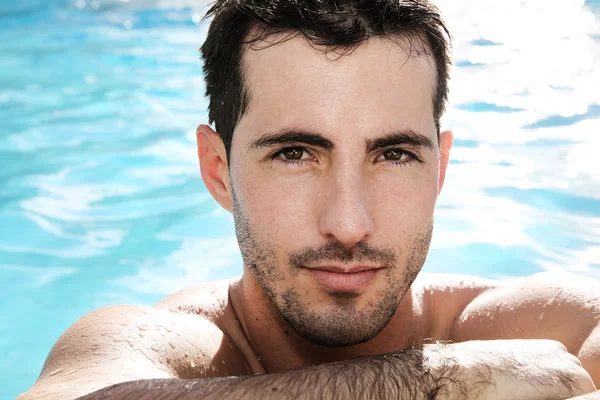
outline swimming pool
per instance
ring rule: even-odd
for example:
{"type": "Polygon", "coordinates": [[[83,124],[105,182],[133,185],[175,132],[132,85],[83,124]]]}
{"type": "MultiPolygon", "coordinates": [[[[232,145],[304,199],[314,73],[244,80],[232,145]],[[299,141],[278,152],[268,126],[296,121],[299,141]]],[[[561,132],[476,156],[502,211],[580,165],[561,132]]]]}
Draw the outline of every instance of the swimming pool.
{"type": "MultiPolygon", "coordinates": [[[[202,42],[207,24],[199,23],[206,3],[190,0],[22,0],[0,4],[0,209],[0,399],[11,399],[34,383],[49,349],[61,333],[79,317],[97,307],[121,303],[152,304],[168,294],[195,283],[240,275],[241,261],[230,216],[215,203],[204,188],[198,170],[194,137],[195,125],[207,120],[201,65],[196,51],[202,42]]],[[[458,6],[449,0],[439,0],[455,37],[455,67],[449,111],[444,122],[454,129],[456,141],[445,187],[436,210],[436,229],[426,270],[505,278],[527,275],[544,270],[566,270],[600,278],[600,170],[596,154],[600,146],[600,1],[470,1],[458,6]]]]}

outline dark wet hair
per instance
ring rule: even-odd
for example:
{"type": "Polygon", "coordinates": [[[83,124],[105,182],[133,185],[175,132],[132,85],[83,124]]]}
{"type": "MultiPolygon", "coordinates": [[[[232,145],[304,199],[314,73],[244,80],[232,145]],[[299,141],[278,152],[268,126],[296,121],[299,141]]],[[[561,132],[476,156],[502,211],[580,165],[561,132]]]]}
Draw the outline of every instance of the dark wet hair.
{"type": "Polygon", "coordinates": [[[206,82],[206,94],[209,98],[209,122],[214,124],[223,141],[229,159],[233,132],[237,124],[248,108],[251,94],[245,84],[242,58],[244,50],[250,45],[260,42],[270,36],[282,33],[287,34],[280,42],[299,34],[304,35],[313,46],[327,52],[332,51],[342,56],[372,37],[386,37],[392,39],[405,39],[411,48],[409,54],[428,54],[433,56],[437,73],[437,80],[433,100],[433,110],[438,136],[440,129],[440,119],[444,111],[448,95],[451,37],[437,8],[428,0],[215,0],[204,18],[214,18],[209,28],[206,40],[200,49],[204,64],[203,70],[206,82]]]}

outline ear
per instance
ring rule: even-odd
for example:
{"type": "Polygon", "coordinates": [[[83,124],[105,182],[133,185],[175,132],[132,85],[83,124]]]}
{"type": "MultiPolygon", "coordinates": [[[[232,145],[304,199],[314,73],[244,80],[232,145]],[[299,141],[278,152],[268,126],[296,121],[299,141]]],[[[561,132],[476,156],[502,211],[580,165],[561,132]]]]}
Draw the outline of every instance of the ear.
{"type": "Polygon", "coordinates": [[[439,142],[440,156],[439,172],[438,189],[438,196],[441,191],[445,181],[446,172],[449,161],[450,151],[452,146],[453,138],[453,134],[451,130],[446,130],[440,134],[439,142]]]}
{"type": "Polygon", "coordinates": [[[228,166],[226,153],[223,141],[219,135],[207,125],[200,125],[197,129],[196,133],[199,162],[202,178],[207,188],[213,197],[222,207],[231,212],[232,210],[232,204],[230,192],[230,186],[228,166]]]}

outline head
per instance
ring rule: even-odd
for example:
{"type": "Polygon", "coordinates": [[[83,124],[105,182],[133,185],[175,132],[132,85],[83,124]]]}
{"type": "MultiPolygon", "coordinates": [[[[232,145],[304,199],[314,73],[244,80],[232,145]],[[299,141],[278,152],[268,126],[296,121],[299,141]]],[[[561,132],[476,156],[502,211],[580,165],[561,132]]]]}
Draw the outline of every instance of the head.
{"type": "Polygon", "coordinates": [[[424,263],[432,237],[434,204],[443,184],[452,138],[450,132],[440,132],[440,121],[446,101],[449,63],[449,36],[437,9],[425,0],[268,0],[218,0],[207,15],[214,17],[202,50],[209,101],[209,118],[216,131],[203,124],[197,131],[202,176],[210,192],[222,206],[232,212],[248,279],[256,280],[266,299],[298,335],[313,343],[331,346],[345,346],[364,342],[376,336],[387,324],[424,263]],[[367,269],[365,272],[341,275],[327,271],[367,269]]]}

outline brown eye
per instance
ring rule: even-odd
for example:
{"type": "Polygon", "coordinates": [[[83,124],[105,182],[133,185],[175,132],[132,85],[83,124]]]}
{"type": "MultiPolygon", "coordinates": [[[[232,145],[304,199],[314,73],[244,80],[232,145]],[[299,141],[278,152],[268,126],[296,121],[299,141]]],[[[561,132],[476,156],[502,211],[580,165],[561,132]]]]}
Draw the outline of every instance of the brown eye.
{"type": "Polygon", "coordinates": [[[290,148],[282,151],[281,153],[286,160],[299,160],[301,159],[304,152],[304,150],[300,148],[290,148]]]}
{"type": "Polygon", "coordinates": [[[392,149],[383,153],[383,158],[388,161],[398,161],[402,159],[402,157],[406,154],[402,151],[397,149],[392,149]]]}

